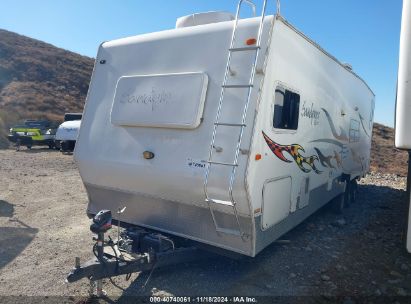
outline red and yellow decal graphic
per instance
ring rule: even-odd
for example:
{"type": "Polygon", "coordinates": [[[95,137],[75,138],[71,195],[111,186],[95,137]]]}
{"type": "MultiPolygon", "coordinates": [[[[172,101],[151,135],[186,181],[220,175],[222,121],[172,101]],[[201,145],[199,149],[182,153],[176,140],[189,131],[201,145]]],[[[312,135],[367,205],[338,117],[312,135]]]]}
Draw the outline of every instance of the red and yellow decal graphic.
{"type": "Polygon", "coordinates": [[[281,145],[275,142],[271,139],[262,131],[263,136],[267,144],[272,152],[281,160],[288,163],[293,162],[285,157],[283,153],[285,152],[289,154],[293,158],[295,162],[302,171],[306,173],[310,172],[313,170],[318,174],[322,174],[322,171],[318,170],[315,164],[315,161],[319,161],[318,156],[314,155],[308,157],[304,157],[299,151],[305,152],[304,148],[300,145],[296,144],[286,145],[281,145]],[[308,165],[309,168],[305,167],[304,164],[308,165]]]}

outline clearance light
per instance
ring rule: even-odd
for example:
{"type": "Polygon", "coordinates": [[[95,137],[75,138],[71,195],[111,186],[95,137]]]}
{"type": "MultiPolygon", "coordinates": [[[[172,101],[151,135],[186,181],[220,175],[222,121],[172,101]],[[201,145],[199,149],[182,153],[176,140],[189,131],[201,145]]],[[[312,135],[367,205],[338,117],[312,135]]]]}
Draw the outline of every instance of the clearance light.
{"type": "Polygon", "coordinates": [[[262,159],[262,155],[260,154],[256,154],[255,157],[256,162],[257,161],[262,159]]]}
{"type": "Polygon", "coordinates": [[[146,159],[153,159],[155,155],[154,154],[153,152],[148,151],[144,151],[143,153],[143,157],[146,159]]]}
{"type": "Polygon", "coordinates": [[[246,45],[250,45],[248,46],[252,45],[255,45],[257,42],[258,41],[254,38],[250,38],[246,40],[246,45]]]}

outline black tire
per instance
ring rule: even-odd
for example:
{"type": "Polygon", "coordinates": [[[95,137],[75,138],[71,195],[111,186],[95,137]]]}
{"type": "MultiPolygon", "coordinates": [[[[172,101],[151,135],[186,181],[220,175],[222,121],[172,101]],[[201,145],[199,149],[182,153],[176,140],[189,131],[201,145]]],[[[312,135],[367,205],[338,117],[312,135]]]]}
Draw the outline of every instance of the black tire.
{"type": "Polygon", "coordinates": [[[52,144],[50,144],[48,145],[49,149],[54,149],[54,145],[52,144]]]}
{"type": "Polygon", "coordinates": [[[352,180],[350,184],[350,203],[355,203],[357,198],[358,189],[358,185],[356,180],[352,180]]]}
{"type": "Polygon", "coordinates": [[[32,146],[30,145],[28,145],[26,146],[28,150],[31,150],[32,148],[32,146]]]}
{"type": "Polygon", "coordinates": [[[332,210],[337,214],[342,214],[344,209],[346,205],[345,200],[345,193],[342,193],[333,199],[331,203],[332,207],[332,210]]]}
{"type": "Polygon", "coordinates": [[[344,208],[348,208],[352,200],[352,187],[351,182],[346,182],[346,187],[345,191],[343,195],[344,195],[344,208]]]}

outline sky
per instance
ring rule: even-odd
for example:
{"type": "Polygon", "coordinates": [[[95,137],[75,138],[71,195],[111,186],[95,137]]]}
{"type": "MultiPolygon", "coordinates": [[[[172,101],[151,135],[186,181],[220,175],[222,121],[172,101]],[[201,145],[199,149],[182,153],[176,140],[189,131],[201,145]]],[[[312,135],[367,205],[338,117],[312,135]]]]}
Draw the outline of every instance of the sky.
{"type": "MultiPolygon", "coordinates": [[[[59,47],[95,58],[99,44],[103,41],[173,28],[178,17],[199,12],[219,10],[234,12],[237,4],[237,0],[133,0],[34,0],[2,0],[0,11],[0,28],[47,42],[59,47]]],[[[376,95],[375,121],[393,127],[394,123],[395,97],[398,65],[399,41],[402,4],[402,0],[281,0],[281,14],[296,27],[341,61],[350,63],[355,71],[368,83],[376,95]]],[[[275,12],[275,0],[268,0],[268,12],[275,12]]],[[[262,0],[255,0],[257,7],[261,9],[262,0]]],[[[247,9],[243,12],[246,16],[247,9]]]]}

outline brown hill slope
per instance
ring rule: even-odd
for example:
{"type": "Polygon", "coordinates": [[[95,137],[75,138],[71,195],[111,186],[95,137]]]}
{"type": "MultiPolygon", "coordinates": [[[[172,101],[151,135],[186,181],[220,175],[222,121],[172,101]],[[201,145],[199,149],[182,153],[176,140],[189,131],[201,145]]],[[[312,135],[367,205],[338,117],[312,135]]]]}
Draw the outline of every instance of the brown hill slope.
{"type": "MultiPolygon", "coordinates": [[[[26,118],[46,118],[60,121],[64,112],[75,112],[82,111],[93,66],[93,59],[70,52],[40,41],[0,29],[0,125],[9,126],[19,119],[26,118]]],[[[0,136],[0,147],[4,142],[4,132],[0,136]]]]}
{"type": "Polygon", "coordinates": [[[408,157],[407,152],[396,149],[394,145],[394,129],[374,122],[372,142],[371,159],[371,170],[386,173],[399,174],[397,175],[405,176],[407,175],[408,157]]]}

